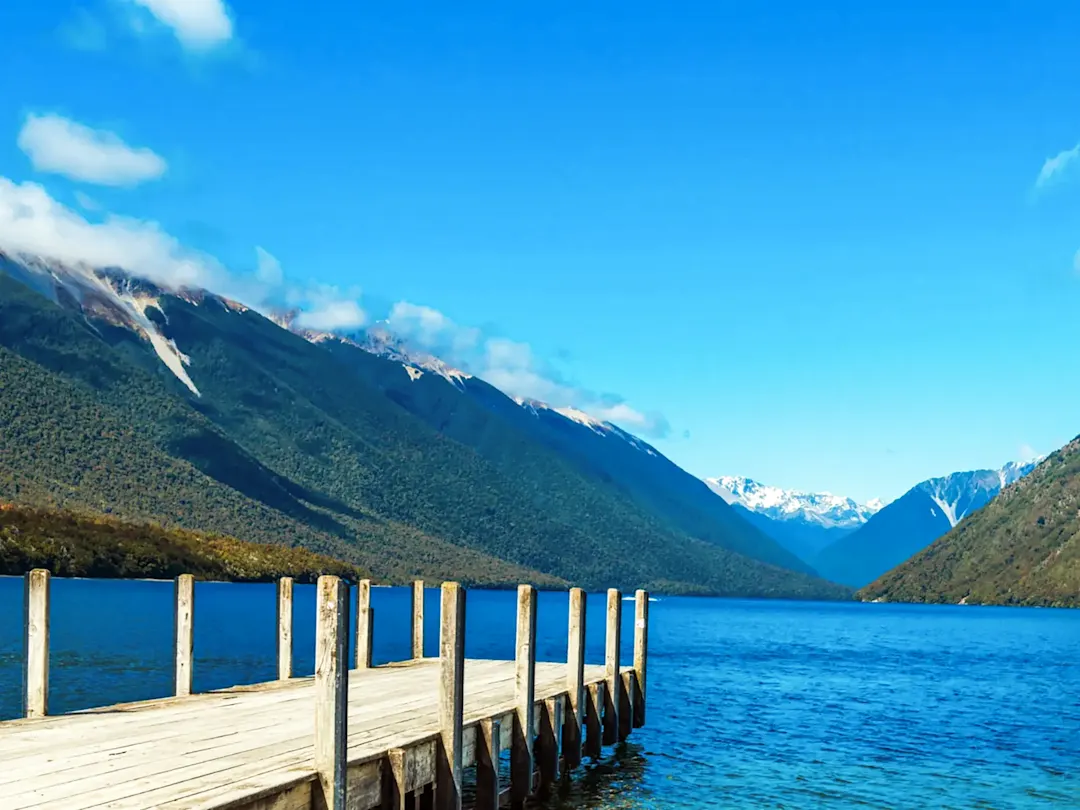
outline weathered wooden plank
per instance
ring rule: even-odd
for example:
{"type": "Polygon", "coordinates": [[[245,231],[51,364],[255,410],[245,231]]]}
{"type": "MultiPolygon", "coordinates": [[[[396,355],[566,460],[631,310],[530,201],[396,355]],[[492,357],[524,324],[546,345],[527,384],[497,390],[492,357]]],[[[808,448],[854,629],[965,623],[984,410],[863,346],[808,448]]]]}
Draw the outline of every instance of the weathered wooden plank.
{"type": "Polygon", "coordinates": [[[572,770],[580,764],[582,755],[582,730],[585,708],[584,679],[584,670],[586,627],[586,600],[584,591],[579,588],[572,588],[569,596],[567,687],[569,696],[569,707],[567,713],[563,751],[567,769],[572,770]]]}
{"type": "Polygon", "coordinates": [[[478,729],[476,749],[476,810],[498,810],[501,794],[499,775],[499,756],[502,749],[501,734],[501,722],[497,719],[487,719],[480,722],[478,729]]]}
{"type": "Polygon", "coordinates": [[[289,577],[283,577],[278,580],[277,589],[278,662],[278,680],[286,681],[292,678],[293,672],[293,579],[289,577]]]}
{"type": "Polygon", "coordinates": [[[423,580],[415,580],[412,585],[411,606],[411,647],[413,659],[420,659],[424,657],[424,600],[425,588],[423,580]]]}
{"type": "Polygon", "coordinates": [[[637,690],[633,704],[634,726],[639,728],[645,724],[646,706],[649,615],[649,593],[645,590],[637,590],[635,596],[634,669],[636,675],[637,690]]]}
{"type": "Polygon", "coordinates": [[[606,653],[605,663],[607,678],[606,700],[604,715],[604,745],[614,744],[618,741],[619,729],[619,714],[621,687],[620,669],[622,598],[621,591],[609,588],[607,602],[606,653]]]}
{"type": "Polygon", "coordinates": [[[315,805],[329,810],[346,810],[347,686],[348,585],[337,576],[320,576],[317,585],[317,619],[315,681],[315,746],[314,758],[320,789],[315,792],[315,805]]]}
{"type": "Polygon", "coordinates": [[[48,712],[49,678],[50,614],[51,573],[44,569],[33,569],[24,576],[24,636],[23,691],[24,715],[28,718],[44,718],[48,712]]]}
{"type": "Polygon", "coordinates": [[[515,700],[516,708],[511,757],[511,803],[516,807],[522,805],[533,792],[534,705],[535,704],[537,600],[536,590],[533,586],[522,584],[518,590],[515,671],[515,700]]]}
{"type": "Polygon", "coordinates": [[[373,611],[370,605],[370,580],[362,579],[356,584],[356,600],[355,605],[356,627],[356,633],[354,649],[354,668],[359,669],[369,669],[372,665],[373,635],[373,611]]]}
{"type": "Polygon", "coordinates": [[[174,619],[175,641],[175,695],[180,696],[191,695],[193,679],[194,631],[194,577],[189,574],[182,574],[175,578],[175,602],[174,619]]]}
{"type": "Polygon", "coordinates": [[[462,810],[462,740],[464,685],[464,658],[466,605],[465,590],[456,582],[447,582],[442,585],[441,596],[439,717],[441,740],[436,792],[438,807],[442,810],[462,810]]]}

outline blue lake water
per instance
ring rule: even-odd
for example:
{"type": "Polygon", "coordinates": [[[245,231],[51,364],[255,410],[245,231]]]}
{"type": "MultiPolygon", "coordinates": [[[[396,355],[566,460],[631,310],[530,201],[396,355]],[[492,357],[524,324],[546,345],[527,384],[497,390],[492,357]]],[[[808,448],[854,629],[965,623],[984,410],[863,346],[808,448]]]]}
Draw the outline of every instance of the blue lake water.
{"type": "MultiPolygon", "coordinates": [[[[608,761],[584,770],[567,795],[549,805],[561,808],[913,808],[1080,808],[1080,611],[751,601],[666,597],[651,606],[648,724],[608,761]]],[[[56,712],[167,695],[171,686],[172,583],[53,580],[51,709],[56,712]]],[[[200,691],[275,678],[275,593],[273,585],[197,584],[195,688],[200,691]]],[[[467,655],[510,659],[513,649],[515,599],[512,592],[470,591],[467,598],[467,655]]],[[[22,642],[22,579],[0,577],[0,719],[20,714],[22,642]]],[[[376,662],[408,658],[408,590],[374,588],[376,662]]],[[[538,653],[542,659],[564,661],[566,656],[567,596],[545,592],[539,598],[538,653]]],[[[296,586],[296,674],[313,672],[314,587],[296,586]]],[[[589,597],[588,661],[603,662],[603,595],[589,597]]],[[[426,606],[428,655],[436,655],[438,594],[430,590],[426,606]]],[[[624,650],[630,655],[632,604],[624,612],[624,650]]]]}

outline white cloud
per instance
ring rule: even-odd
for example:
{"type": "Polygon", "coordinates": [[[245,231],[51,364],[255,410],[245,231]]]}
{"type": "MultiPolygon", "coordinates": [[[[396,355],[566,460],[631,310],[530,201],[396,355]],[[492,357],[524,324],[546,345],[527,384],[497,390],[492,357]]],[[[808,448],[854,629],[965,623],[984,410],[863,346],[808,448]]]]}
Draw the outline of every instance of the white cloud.
{"type": "Polygon", "coordinates": [[[1080,144],[1072,148],[1061,152],[1045,161],[1035,183],[1036,188],[1042,188],[1054,181],[1060,180],[1080,156],[1080,144]]]}
{"type": "Polygon", "coordinates": [[[256,278],[262,283],[271,286],[280,286],[283,282],[283,272],[279,261],[271,254],[262,247],[258,246],[255,249],[257,260],[256,278]]]}
{"type": "Polygon", "coordinates": [[[302,311],[296,319],[296,324],[303,328],[329,332],[354,330],[363,326],[367,321],[367,315],[358,302],[360,290],[343,291],[334,285],[316,285],[305,291],[293,290],[289,293],[291,298],[302,303],[302,311]]]}
{"type": "Polygon", "coordinates": [[[479,329],[460,325],[436,309],[403,301],[394,305],[387,320],[387,328],[399,337],[481,378],[513,397],[539,400],[553,407],[575,407],[595,417],[621,425],[632,431],[657,436],[666,435],[669,429],[667,421],[660,414],[644,414],[617,398],[600,396],[564,381],[561,376],[537,358],[529,344],[498,336],[485,337],[479,329]]]}
{"type": "Polygon", "coordinates": [[[129,186],[161,177],[166,171],[167,163],[150,149],[129,147],[115,133],[92,129],[82,124],[54,114],[40,115],[31,114],[27,118],[18,136],[17,142],[20,149],[27,154],[36,170],[63,175],[75,180],[111,186],[129,186]]]}
{"type": "Polygon", "coordinates": [[[1040,457],[1041,454],[1036,451],[1031,445],[1024,443],[1018,449],[1018,460],[1021,462],[1028,462],[1040,457]]]}
{"type": "Polygon", "coordinates": [[[84,263],[99,267],[121,267],[132,273],[169,287],[192,286],[213,288],[224,280],[224,269],[212,258],[186,249],[156,223],[109,215],[100,223],[91,224],[79,214],[53,199],[41,185],[29,182],[19,184],[0,176],[0,247],[13,252],[25,252],[55,259],[70,264],[84,263]]]}
{"type": "Polygon", "coordinates": [[[74,191],[74,197],[77,203],[83,210],[91,212],[99,211],[101,207],[96,200],[79,190],[74,191]]]}
{"type": "Polygon", "coordinates": [[[129,0],[134,4],[145,9],[161,23],[172,29],[181,44],[192,50],[207,50],[228,42],[233,36],[233,24],[226,6],[222,0],[129,0]]]}

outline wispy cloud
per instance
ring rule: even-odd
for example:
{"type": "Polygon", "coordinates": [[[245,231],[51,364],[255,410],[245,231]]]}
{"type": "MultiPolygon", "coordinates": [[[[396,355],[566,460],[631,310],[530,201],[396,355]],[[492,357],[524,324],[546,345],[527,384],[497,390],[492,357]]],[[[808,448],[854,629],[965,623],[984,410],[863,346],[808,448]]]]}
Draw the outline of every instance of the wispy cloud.
{"type": "Polygon", "coordinates": [[[1077,168],[1076,164],[1080,154],[1080,143],[1070,149],[1062,151],[1045,161],[1035,181],[1035,188],[1040,189],[1060,181],[1077,168]]]}
{"type": "Polygon", "coordinates": [[[38,115],[30,114],[26,119],[17,139],[18,146],[30,159],[35,169],[42,172],[60,174],[78,181],[111,186],[131,186],[143,182],[160,178],[167,169],[166,161],[150,149],[129,146],[114,133],[95,129],[55,114],[38,115]]]}
{"type": "MultiPolygon", "coordinates": [[[[159,23],[169,28],[185,48],[196,51],[205,51],[221,46],[234,38],[234,25],[228,9],[222,0],[128,0],[132,4],[145,10],[159,23]]],[[[132,19],[138,33],[143,33],[137,17],[132,19]]]]}
{"type": "Polygon", "coordinates": [[[1021,462],[1028,462],[1040,457],[1041,454],[1036,451],[1030,444],[1024,443],[1019,446],[1018,451],[1018,460],[1021,462]]]}
{"type": "Polygon", "coordinates": [[[613,422],[635,432],[655,437],[666,437],[670,432],[670,424],[661,414],[643,412],[634,408],[618,396],[597,394],[570,382],[552,366],[538,358],[529,344],[496,335],[485,335],[481,329],[461,325],[436,309],[402,300],[394,305],[386,323],[391,332],[412,345],[436,355],[483,379],[511,396],[539,400],[555,407],[576,407],[598,418],[613,422]]]}

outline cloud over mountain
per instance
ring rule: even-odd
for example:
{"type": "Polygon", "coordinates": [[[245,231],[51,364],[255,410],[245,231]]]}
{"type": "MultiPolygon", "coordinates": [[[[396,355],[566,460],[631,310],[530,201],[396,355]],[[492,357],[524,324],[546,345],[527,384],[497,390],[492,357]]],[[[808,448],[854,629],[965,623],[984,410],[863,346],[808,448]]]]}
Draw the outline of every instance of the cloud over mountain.
{"type": "Polygon", "coordinates": [[[180,42],[187,48],[194,50],[206,50],[220,45],[233,39],[234,29],[229,12],[222,0],[129,0],[134,4],[145,9],[161,23],[171,28],[180,42]]]}
{"type": "Polygon", "coordinates": [[[168,170],[166,161],[150,149],[130,146],[112,132],[94,129],[56,114],[37,115],[29,114],[17,138],[17,145],[30,159],[35,169],[42,172],[65,175],[73,180],[109,186],[131,186],[159,178],[168,170]]]}

